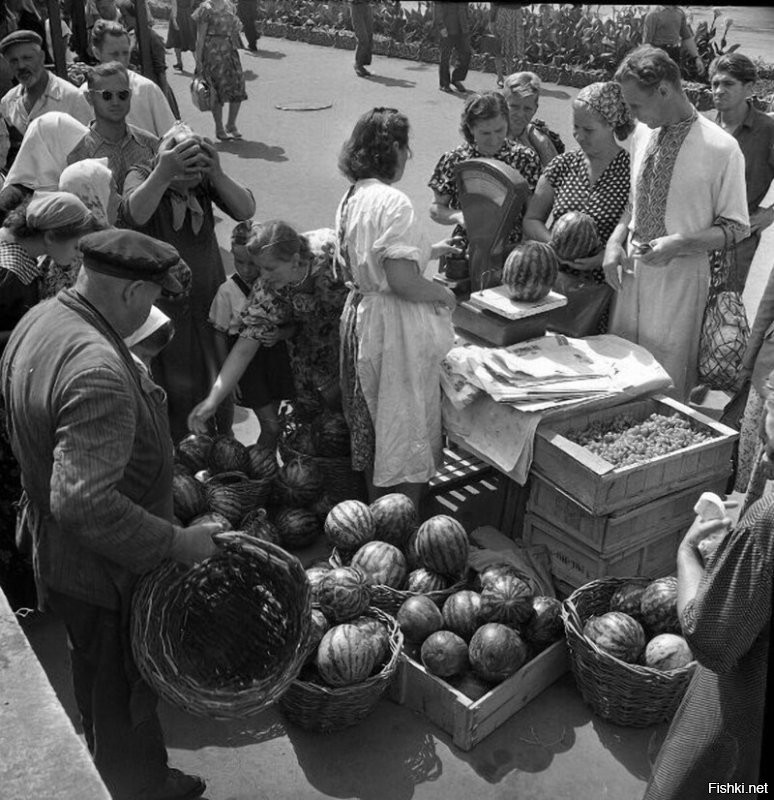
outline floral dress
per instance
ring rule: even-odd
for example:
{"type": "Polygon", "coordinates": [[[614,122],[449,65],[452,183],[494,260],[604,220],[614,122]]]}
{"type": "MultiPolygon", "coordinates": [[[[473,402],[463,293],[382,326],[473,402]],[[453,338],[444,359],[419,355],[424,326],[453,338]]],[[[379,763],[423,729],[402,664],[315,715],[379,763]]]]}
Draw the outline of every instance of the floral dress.
{"type": "MultiPolygon", "coordinates": [[[[450,196],[449,207],[456,210],[461,208],[454,168],[458,164],[469,159],[484,157],[473,143],[465,143],[441,156],[427,185],[438,194],[450,196]]],[[[520,172],[533,193],[541,173],[540,159],[534,151],[507,138],[500,149],[491,157],[507,164],[520,172]]],[[[522,240],[523,209],[509,237],[509,244],[516,244],[522,240]]],[[[468,242],[467,233],[462,225],[456,225],[452,235],[461,239],[465,246],[468,242]]]]}
{"type": "Polygon", "coordinates": [[[270,347],[278,343],[281,329],[291,325],[295,326],[295,333],[287,342],[296,393],[296,402],[302,415],[321,410],[320,388],[339,382],[339,321],[349,291],[335,274],[333,257],[335,246],[335,235],[332,229],[321,229],[305,234],[310,250],[310,263],[305,278],[299,283],[273,289],[259,277],[253,285],[243,311],[239,336],[255,340],[265,347],[270,347]]]}
{"type": "Polygon", "coordinates": [[[247,101],[244,75],[235,42],[241,31],[241,25],[233,5],[227,0],[217,9],[210,0],[204,0],[191,15],[196,24],[207,23],[206,37],[202,53],[202,74],[218,103],[222,104],[247,101]]]}

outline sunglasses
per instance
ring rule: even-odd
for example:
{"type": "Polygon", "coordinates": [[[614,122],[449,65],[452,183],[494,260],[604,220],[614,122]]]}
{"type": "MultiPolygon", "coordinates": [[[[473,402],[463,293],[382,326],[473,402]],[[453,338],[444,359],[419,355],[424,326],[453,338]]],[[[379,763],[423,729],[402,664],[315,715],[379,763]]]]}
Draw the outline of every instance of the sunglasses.
{"type": "Polygon", "coordinates": [[[99,95],[104,101],[109,102],[112,100],[114,95],[122,102],[127,100],[131,94],[131,90],[120,90],[116,92],[108,90],[90,90],[92,95],[99,95]]]}

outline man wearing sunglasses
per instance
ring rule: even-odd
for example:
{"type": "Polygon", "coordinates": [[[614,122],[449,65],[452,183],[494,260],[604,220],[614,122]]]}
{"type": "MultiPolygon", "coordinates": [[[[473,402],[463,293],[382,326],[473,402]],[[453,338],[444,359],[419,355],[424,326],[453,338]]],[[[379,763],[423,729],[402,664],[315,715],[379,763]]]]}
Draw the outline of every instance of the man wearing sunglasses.
{"type": "Polygon", "coordinates": [[[126,122],[133,98],[126,68],[120,62],[109,62],[97,66],[88,73],[86,97],[93,109],[94,119],[89,130],[78,143],[68,156],[66,163],[70,164],[89,158],[107,157],[109,167],[113,173],[118,193],[122,192],[124,180],[128,171],[133,165],[151,161],[158,148],[158,139],[152,134],[126,122]]]}

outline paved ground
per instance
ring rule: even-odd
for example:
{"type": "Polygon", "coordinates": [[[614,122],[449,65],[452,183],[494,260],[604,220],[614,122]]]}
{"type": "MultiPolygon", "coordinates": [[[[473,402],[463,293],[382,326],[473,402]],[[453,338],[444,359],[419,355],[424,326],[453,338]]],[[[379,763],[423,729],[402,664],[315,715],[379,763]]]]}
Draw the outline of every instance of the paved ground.
{"type": "MultiPolygon", "coordinates": [[[[526,800],[636,800],[641,797],[649,769],[649,745],[657,745],[665,726],[640,730],[619,728],[595,718],[583,703],[568,674],[468,754],[457,750],[448,737],[422,718],[384,700],[370,718],[354,729],[325,736],[310,734],[285,723],[274,711],[234,723],[195,718],[163,705],[162,716],[173,765],[202,774],[208,780],[210,800],[303,800],[326,797],[380,800],[502,799],[520,797],[526,800]]],[[[462,99],[438,92],[436,66],[375,57],[373,79],[356,79],[352,70],[352,53],[264,37],[258,54],[243,53],[250,97],[239,122],[246,141],[218,145],[227,171],[245,182],[256,194],[258,219],[285,218],[303,230],[332,225],[335,207],[346,185],[336,168],[336,154],[359,114],[373,106],[394,106],[406,112],[411,122],[413,159],[400,186],[412,197],[430,238],[437,239],[449,231],[431,222],[425,213],[432,196],[426,184],[439,155],[460,141],[458,130],[462,99]],[[329,109],[311,112],[277,110],[276,106],[292,103],[332,103],[329,109]]],[[[73,716],[74,707],[64,661],[65,641],[60,627],[48,617],[33,616],[24,626],[66,709],[73,716]]],[[[547,85],[539,113],[572,146],[570,100],[577,90],[547,85]]],[[[196,112],[188,97],[189,74],[181,77],[169,71],[185,120],[201,131],[212,134],[212,117],[196,112]]],[[[771,261],[768,250],[751,276],[750,303],[754,305],[771,261]]],[[[472,73],[466,85],[472,89],[494,88],[493,75],[472,73]]],[[[232,223],[222,220],[216,229],[220,243],[227,248],[232,223]]]]}

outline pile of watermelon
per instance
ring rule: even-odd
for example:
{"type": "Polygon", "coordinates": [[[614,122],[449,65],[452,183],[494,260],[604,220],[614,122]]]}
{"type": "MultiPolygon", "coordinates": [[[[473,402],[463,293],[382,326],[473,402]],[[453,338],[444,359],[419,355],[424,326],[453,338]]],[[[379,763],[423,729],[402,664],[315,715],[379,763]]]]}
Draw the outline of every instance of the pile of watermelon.
{"type": "Polygon", "coordinates": [[[493,687],[517,672],[524,664],[564,635],[560,601],[555,598],[533,595],[530,588],[515,568],[508,564],[494,564],[479,574],[480,592],[464,589],[448,595],[440,608],[428,596],[409,597],[398,610],[397,619],[405,640],[404,652],[416,660],[420,660],[427,671],[445,680],[472,699],[479,699],[493,687]]]}
{"type": "Polygon", "coordinates": [[[324,493],[324,476],[313,460],[299,456],[280,466],[275,451],[256,443],[248,447],[229,435],[213,437],[193,433],[181,441],[176,448],[173,484],[173,502],[175,522],[184,526],[210,521],[220,522],[226,530],[242,530],[249,534],[291,550],[307,547],[322,536],[323,522],[331,506],[324,493]],[[265,487],[262,500],[250,502],[236,487],[247,480],[265,487]]]}
{"type": "Polygon", "coordinates": [[[677,579],[671,576],[654,580],[647,585],[640,582],[628,582],[621,585],[612,596],[607,612],[590,617],[585,623],[583,633],[585,637],[611,656],[630,664],[638,664],[662,671],[666,671],[684,667],[694,660],[690,647],[682,635],[677,610],[677,579]]]}
{"type": "Polygon", "coordinates": [[[287,421],[282,437],[282,443],[292,450],[303,455],[327,458],[341,458],[348,457],[351,453],[351,437],[349,428],[342,413],[327,410],[317,416],[310,422],[301,422],[291,418],[287,421]]]}

